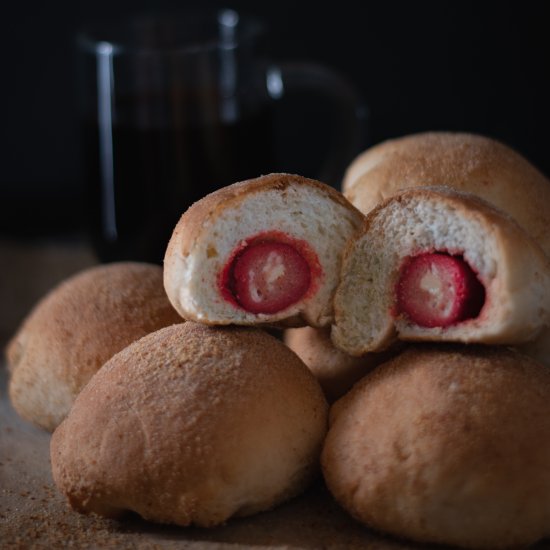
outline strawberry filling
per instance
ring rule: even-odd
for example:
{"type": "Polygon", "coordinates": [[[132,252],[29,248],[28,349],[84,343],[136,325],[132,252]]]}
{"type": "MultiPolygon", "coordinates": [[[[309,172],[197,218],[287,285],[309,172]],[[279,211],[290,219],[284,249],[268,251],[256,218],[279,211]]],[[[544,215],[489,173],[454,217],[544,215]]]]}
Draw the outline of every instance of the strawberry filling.
{"type": "Polygon", "coordinates": [[[273,314],[285,309],[311,293],[317,285],[312,283],[320,274],[320,267],[315,255],[307,246],[305,242],[295,240],[280,232],[270,232],[248,241],[235,252],[221,274],[220,281],[221,292],[225,299],[253,314],[273,314]]]}
{"type": "Polygon", "coordinates": [[[405,315],[412,322],[423,327],[446,327],[478,316],[485,301],[485,289],[467,262],[460,256],[453,256],[446,253],[424,253],[407,259],[402,267],[396,289],[397,313],[405,315]]]}

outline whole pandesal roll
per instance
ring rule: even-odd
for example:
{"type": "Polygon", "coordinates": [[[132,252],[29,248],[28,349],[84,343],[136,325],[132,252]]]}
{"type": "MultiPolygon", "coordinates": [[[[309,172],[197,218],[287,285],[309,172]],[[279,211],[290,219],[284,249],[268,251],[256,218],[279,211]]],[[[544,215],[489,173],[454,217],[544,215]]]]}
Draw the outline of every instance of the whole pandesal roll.
{"type": "Polygon", "coordinates": [[[357,519],[375,529],[424,543],[439,543],[471,548],[501,548],[524,547],[550,535],[550,370],[531,359],[509,349],[500,347],[430,345],[411,348],[370,373],[331,408],[330,426],[322,454],[322,467],[328,487],[339,503],[357,519]]]}
{"type": "Polygon", "coordinates": [[[36,304],[7,346],[6,355],[10,373],[9,394],[13,406],[22,417],[46,429],[51,431],[63,420],[81,389],[102,365],[116,353],[131,343],[151,332],[174,323],[181,323],[182,319],[172,307],[167,298],[163,287],[162,268],[153,264],[121,262],[89,268],[68,278],[53,289],[36,304]]]}
{"type": "Polygon", "coordinates": [[[51,442],[51,459],[54,482],[76,510],[114,517],[130,509],[147,520],[182,525],[214,526],[236,516],[248,515],[271,508],[302,491],[318,470],[319,454],[326,431],[328,407],[318,383],[302,362],[280,341],[259,329],[234,327],[214,328],[189,322],[165,328],[143,338],[116,355],[97,373],[78,397],[68,417],[54,432],[51,442]]]}
{"type": "Polygon", "coordinates": [[[344,194],[360,211],[366,214],[382,201],[405,188],[423,186],[442,185],[478,195],[514,218],[550,257],[550,180],[538,170],[526,159],[508,146],[488,137],[466,133],[438,132],[426,132],[389,140],[369,148],[355,159],[348,168],[342,185],[344,194]]]}
{"type": "Polygon", "coordinates": [[[515,345],[532,341],[550,326],[550,260],[538,245],[514,220],[477,196],[441,187],[423,187],[404,190],[386,200],[369,213],[362,232],[350,242],[344,257],[340,283],[334,298],[335,319],[330,336],[337,347],[353,356],[385,349],[397,339],[412,341],[452,341],[515,345]]]}
{"type": "Polygon", "coordinates": [[[390,354],[384,353],[368,354],[364,356],[357,357],[348,354],[335,347],[330,338],[330,328],[299,327],[301,328],[291,328],[284,331],[284,341],[287,346],[298,355],[318,380],[329,403],[333,402],[349,391],[353,385],[373,368],[388,358],[390,354]]]}
{"type": "Polygon", "coordinates": [[[361,224],[364,217],[336,190],[317,181],[290,174],[271,174],[228,186],[212,193],[196,203],[183,214],[175,229],[167,248],[164,263],[164,285],[169,298],[176,309],[186,319],[213,325],[235,324],[246,325],[265,324],[326,326],[332,319],[332,297],[337,283],[344,245],[361,224]]]}

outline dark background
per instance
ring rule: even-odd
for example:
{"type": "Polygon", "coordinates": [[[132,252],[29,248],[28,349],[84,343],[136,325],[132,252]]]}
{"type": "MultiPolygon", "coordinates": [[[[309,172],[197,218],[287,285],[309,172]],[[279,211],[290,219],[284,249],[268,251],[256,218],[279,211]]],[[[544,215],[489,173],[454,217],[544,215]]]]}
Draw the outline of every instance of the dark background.
{"type": "Polygon", "coordinates": [[[524,2],[510,6],[489,2],[352,2],[341,0],[324,4],[281,0],[277,2],[234,1],[230,4],[205,0],[201,2],[126,0],[59,0],[55,2],[17,2],[4,7],[0,25],[2,81],[1,92],[0,235],[29,236],[70,233],[83,227],[82,185],[79,177],[74,38],[76,30],[93,20],[156,9],[164,10],[201,5],[230,7],[266,18],[270,31],[269,50],[275,58],[309,60],[330,66],[353,82],[368,105],[371,115],[364,147],[391,137],[424,130],[458,130],[482,133],[500,139],[517,149],[548,175],[550,170],[549,108],[550,35],[542,3],[524,2]]]}

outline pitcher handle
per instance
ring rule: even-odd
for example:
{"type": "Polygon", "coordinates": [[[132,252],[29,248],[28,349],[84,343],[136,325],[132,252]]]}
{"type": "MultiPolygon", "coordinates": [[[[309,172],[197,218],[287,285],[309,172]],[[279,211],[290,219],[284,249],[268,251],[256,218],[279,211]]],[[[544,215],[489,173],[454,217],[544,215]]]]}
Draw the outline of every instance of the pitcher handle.
{"type": "Polygon", "coordinates": [[[295,92],[307,92],[325,97],[332,106],[335,116],[332,116],[332,128],[327,128],[327,134],[331,140],[328,154],[322,160],[316,178],[339,189],[346,167],[359,152],[365,141],[368,119],[368,109],[353,86],[344,78],[332,70],[320,65],[302,62],[291,62],[269,66],[266,72],[266,89],[270,98],[278,102],[283,100],[287,94],[295,92]]]}

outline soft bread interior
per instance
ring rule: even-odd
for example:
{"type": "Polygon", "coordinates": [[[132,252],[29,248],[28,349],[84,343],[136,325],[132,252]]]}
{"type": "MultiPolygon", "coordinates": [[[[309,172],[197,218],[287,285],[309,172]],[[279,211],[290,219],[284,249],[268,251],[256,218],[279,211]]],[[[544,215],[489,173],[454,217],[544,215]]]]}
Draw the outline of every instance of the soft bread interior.
{"type": "Polygon", "coordinates": [[[165,264],[166,290],[176,309],[185,317],[202,322],[250,324],[263,321],[271,322],[299,315],[309,324],[320,326],[330,323],[332,316],[332,298],[337,282],[341,261],[341,256],[346,242],[356,230],[363,218],[360,213],[344,202],[336,202],[320,188],[299,184],[290,184],[283,191],[273,188],[249,194],[223,208],[218,214],[203,221],[199,237],[195,240],[189,253],[184,255],[173,246],[170,263],[165,264]],[[272,314],[254,314],[236,306],[221,295],[217,279],[238,246],[249,238],[267,231],[282,231],[295,239],[306,241],[317,257],[322,270],[316,292],[279,312],[272,314]]]}
{"type": "Polygon", "coordinates": [[[513,344],[532,339],[549,319],[548,297],[550,285],[547,258],[514,222],[478,199],[441,188],[424,189],[424,193],[417,189],[402,193],[377,208],[368,218],[366,231],[350,245],[344,261],[341,282],[335,297],[335,322],[331,335],[335,345],[347,352],[356,355],[385,348],[396,338],[422,340],[472,341],[513,344]],[[395,290],[403,260],[421,252],[446,252],[452,255],[461,255],[478,276],[486,291],[485,302],[478,316],[447,327],[424,328],[392,313],[395,303],[395,290]]]}

